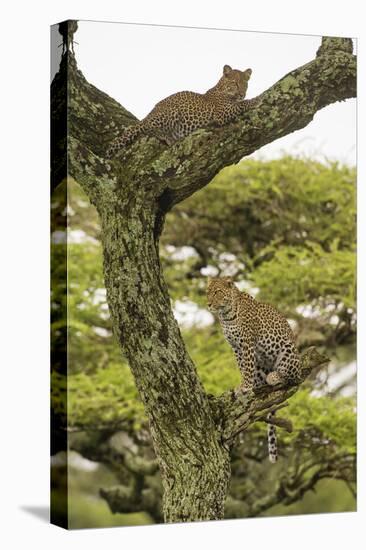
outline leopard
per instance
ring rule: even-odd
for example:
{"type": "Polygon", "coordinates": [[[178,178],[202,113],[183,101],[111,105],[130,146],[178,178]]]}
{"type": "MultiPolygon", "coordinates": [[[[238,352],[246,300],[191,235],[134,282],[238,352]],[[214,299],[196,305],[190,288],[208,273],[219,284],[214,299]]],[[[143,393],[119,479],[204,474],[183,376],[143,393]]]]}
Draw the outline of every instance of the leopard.
{"type": "Polygon", "coordinates": [[[228,65],[224,65],[222,75],[217,84],[203,94],[190,91],[182,91],[171,95],[157,103],[150,113],[140,121],[133,125],[125,127],[119,136],[112,141],[107,150],[106,157],[111,160],[119,150],[128,146],[142,135],[153,136],[169,146],[199,129],[224,125],[235,120],[238,116],[259,103],[259,97],[245,100],[249,80],[252,73],[252,69],[241,70],[233,69],[228,65]]]}
{"type": "MultiPolygon", "coordinates": [[[[274,386],[280,384],[296,385],[301,382],[300,356],[296,346],[294,334],[288,321],[274,306],[259,301],[249,294],[238,289],[232,277],[214,277],[207,280],[207,304],[209,311],[217,317],[222,328],[224,336],[234,352],[241,375],[240,391],[247,392],[267,385],[274,386]]],[[[267,416],[268,430],[268,455],[271,463],[277,462],[278,456],[276,427],[270,421],[274,419],[275,412],[271,411],[267,416]]]]}

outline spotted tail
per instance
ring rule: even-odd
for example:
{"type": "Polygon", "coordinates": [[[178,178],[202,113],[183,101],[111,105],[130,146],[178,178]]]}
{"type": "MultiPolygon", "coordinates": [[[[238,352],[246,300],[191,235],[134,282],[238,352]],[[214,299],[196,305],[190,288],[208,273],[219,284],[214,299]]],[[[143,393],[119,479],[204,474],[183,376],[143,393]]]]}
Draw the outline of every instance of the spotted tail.
{"type": "Polygon", "coordinates": [[[106,152],[106,158],[110,159],[121,149],[125,147],[131,143],[140,136],[143,132],[143,125],[139,122],[131,126],[126,127],[123,131],[117,138],[113,140],[106,152]]]}
{"type": "MultiPolygon", "coordinates": [[[[268,447],[269,459],[271,463],[276,463],[278,456],[277,448],[277,444],[276,427],[273,425],[269,423],[268,426],[267,430],[268,438],[268,447]]],[[[267,420],[269,421],[273,418],[275,414],[274,412],[270,412],[267,416],[267,420]]]]}

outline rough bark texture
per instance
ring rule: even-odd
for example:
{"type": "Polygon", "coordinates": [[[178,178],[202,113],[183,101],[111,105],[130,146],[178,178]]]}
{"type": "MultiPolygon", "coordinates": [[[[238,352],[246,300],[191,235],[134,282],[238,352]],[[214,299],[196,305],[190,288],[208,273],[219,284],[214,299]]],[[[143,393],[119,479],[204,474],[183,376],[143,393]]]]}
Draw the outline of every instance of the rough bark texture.
{"type": "MultiPolygon", "coordinates": [[[[63,125],[67,106],[68,138],[67,156],[68,172],[83,188],[99,212],[102,226],[105,284],[115,334],[129,363],[148,417],[164,488],[164,519],[168,522],[216,519],[222,518],[230,473],[229,448],[235,436],[253,422],[262,420],[267,410],[278,407],[295,392],[297,388],[269,388],[260,393],[243,395],[231,392],[216,399],[206,395],[172,313],[168,291],[160,265],[158,247],[166,213],[171,207],[207,184],[223,167],[236,162],[265,144],[307,125],[319,109],[331,103],[356,95],[356,62],[350,40],[325,38],[313,61],[291,72],[262,94],[260,104],[232,124],[216,129],[200,130],[169,147],[154,138],[143,137],[108,164],[102,157],[114,134],[123,126],[136,122],[135,118],[115,101],[87,82],[77,67],[75,58],[70,51],[66,51],[52,86],[52,105],[54,134],[53,151],[64,151],[64,143],[57,139],[57,128],[63,125]]],[[[304,377],[311,368],[324,362],[325,358],[310,350],[303,359],[304,377]]],[[[57,185],[63,170],[55,162],[53,184],[57,185]]]]}

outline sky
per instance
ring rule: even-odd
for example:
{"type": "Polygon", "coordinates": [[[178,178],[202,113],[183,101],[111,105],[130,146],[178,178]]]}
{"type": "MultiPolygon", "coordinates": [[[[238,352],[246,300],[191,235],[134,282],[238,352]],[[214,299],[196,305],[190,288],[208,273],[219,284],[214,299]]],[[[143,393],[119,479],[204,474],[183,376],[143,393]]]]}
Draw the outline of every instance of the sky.
{"type": "MultiPolygon", "coordinates": [[[[204,92],[215,84],[221,76],[223,65],[228,64],[235,68],[243,70],[250,67],[253,71],[249,85],[247,97],[254,97],[272,85],[288,72],[312,60],[322,38],[315,36],[282,34],[141,25],[87,21],[79,21],[79,27],[75,37],[75,51],[79,67],[90,82],[114,98],[140,119],[147,115],[157,102],[175,92],[185,90],[204,92]]],[[[250,156],[257,158],[276,158],[284,153],[305,155],[322,159],[336,160],[352,165],[356,165],[356,99],[351,99],[327,107],[316,113],[314,119],[307,127],[263,147],[250,156]]]]}

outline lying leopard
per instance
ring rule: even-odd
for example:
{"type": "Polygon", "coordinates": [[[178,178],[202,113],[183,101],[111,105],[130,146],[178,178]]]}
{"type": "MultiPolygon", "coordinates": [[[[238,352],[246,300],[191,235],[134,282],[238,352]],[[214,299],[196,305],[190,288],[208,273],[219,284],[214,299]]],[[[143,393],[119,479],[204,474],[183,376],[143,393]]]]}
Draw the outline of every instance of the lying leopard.
{"type": "Polygon", "coordinates": [[[222,126],[232,121],[242,113],[258,103],[258,98],[244,100],[248,86],[248,82],[252,73],[251,68],[244,71],[233,69],[226,64],[223,69],[223,75],[215,86],[203,94],[187,91],[178,92],[160,101],[144,119],[137,123],[124,129],[121,134],[111,144],[106,154],[107,158],[112,158],[120,149],[125,147],[142,135],[152,135],[169,145],[193,132],[198,129],[213,126],[222,126]]]}
{"type": "MultiPolygon", "coordinates": [[[[288,321],[273,306],[259,302],[245,292],[240,292],[230,277],[209,279],[207,290],[207,300],[208,308],[218,317],[225,336],[234,351],[242,377],[241,387],[244,392],[266,384],[273,385],[289,382],[297,384],[300,380],[300,357],[294,341],[294,336],[288,321]]],[[[268,436],[269,458],[271,462],[277,462],[277,443],[275,426],[268,424],[268,436]]],[[[272,418],[274,413],[269,413],[268,420],[272,418]]]]}

